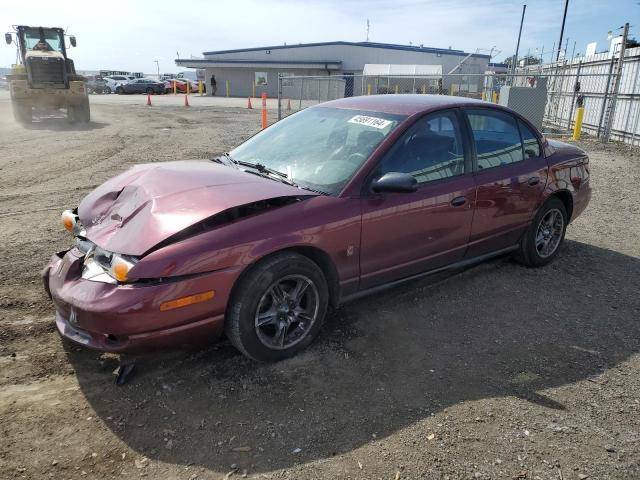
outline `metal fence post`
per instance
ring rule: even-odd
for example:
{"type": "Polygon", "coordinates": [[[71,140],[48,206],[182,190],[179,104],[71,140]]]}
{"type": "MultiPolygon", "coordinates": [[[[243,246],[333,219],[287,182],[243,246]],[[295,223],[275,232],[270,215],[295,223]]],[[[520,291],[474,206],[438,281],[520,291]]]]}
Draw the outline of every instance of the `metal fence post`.
{"type": "Polygon", "coordinates": [[[302,78],[300,84],[300,89],[299,102],[299,106],[298,110],[302,110],[302,104],[303,92],[304,82],[304,78],[302,78]]]}
{"type": "Polygon", "coordinates": [[[608,75],[603,98],[597,131],[596,137],[600,138],[602,125],[603,120],[609,95],[609,90],[611,81],[611,77],[613,72],[613,68],[615,60],[615,56],[613,56],[610,63],[608,75]]]}
{"type": "Polygon", "coordinates": [[[282,73],[278,73],[278,89],[277,110],[277,118],[279,122],[282,118],[282,109],[281,105],[282,93],[282,73]]]}
{"type": "Polygon", "coordinates": [[[625,23],[619,55],[620,55],[615,75],[614,86],[611,97],[609,110],[606,114],[606,120],[605,129],[601,140],[604,144],[609,141],[611,131],[615,117],[615,111],[617,99],[619,93],[622,74],[624,66],[624,60],[629,27],[629,23],[625,23]]]}

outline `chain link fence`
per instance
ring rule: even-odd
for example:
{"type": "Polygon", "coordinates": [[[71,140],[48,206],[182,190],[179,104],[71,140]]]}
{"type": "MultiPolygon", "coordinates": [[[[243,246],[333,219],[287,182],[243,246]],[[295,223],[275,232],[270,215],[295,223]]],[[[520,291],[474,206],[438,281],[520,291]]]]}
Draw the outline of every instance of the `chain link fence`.
{"type": "Polygon", "coordinates": [[[435,76],[373,76],[355,75],[309,76],[280,76],[278,80],[278,115],[279,119],[313,105],[335,99],[364,95],[409,94],[452,95],[504,104],[513,108],[545,131],[560,134],[570,134],[575,124],[576,105],[584,105],[583,133],[596,136],[605,141],[612,139],[640,145],[640,48],[629,50],[621,69],[616,68],[618,59],[596,55],[587,62],[579,59],[517,69],[516,73],[446,74],[435,76]],[[615,81],[619,74],[621,82],[615,81]],[[616,83],[620,87],[615,91],[616,83]]]}

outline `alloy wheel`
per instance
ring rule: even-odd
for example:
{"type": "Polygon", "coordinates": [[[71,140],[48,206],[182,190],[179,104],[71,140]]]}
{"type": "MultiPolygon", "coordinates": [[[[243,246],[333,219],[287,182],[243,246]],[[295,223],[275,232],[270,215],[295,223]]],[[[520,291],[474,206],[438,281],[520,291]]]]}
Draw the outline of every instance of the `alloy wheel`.
{"type": "Polygon", "coordinates": [[[547,211],[541,220],[536,231],[535,244],[538,255],[542,258],[547,258],[554,254],[558,247],[562,239],[564,228],[564,218],[560,210],[554,208],[547,211]]]}
{"type": "Polygon", "coordinates": [[[304,275],[295,274],[282,277],[271,284],[259,301],[255,317],[255,329],[257,336],[261,343],[271,349],[281,350],[289,348],[298,343],[308,334],[317,319],[320,301],[318,290],[313,281],[304,275]]]}

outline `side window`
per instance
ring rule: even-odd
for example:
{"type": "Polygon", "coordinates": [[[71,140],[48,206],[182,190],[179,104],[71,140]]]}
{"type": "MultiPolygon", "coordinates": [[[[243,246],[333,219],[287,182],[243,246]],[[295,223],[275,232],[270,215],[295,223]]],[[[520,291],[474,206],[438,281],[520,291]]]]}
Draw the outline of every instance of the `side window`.
{"type": "Polygon", "coordinates": [[[391,172],[409,173],[415,177],[420,184],[440,179],[464,174],[465,166],[463,145],[459,126],[456,115],[451,111],[432,114],[417,121],[391,149],[381,161],[379,169],[379,175],[391,172]]]}
{"type": "Polygon", "coordinates": [[[468,109],[467,114],[470,124],[475,144],[479,169],[491,168],[518,162],[523,160],[523,150],[520,135],[515,118],[503,112],[486,109],[468,109]]]}
{"type": "Polygon", "coordinates": [[[541,152],[537,137],[525,123],[518,119],[518,123],[523,142],[524,148],[524,152],[525,158],[536,158],[541,156],[541,152]]]}

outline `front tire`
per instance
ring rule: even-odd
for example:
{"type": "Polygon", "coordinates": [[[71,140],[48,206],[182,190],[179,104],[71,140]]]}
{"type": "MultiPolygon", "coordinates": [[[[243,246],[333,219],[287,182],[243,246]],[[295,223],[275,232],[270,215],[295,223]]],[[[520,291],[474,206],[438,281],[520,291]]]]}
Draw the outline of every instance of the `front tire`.
{"type": "Polygon", "coordinates": [[[291,357],[304,349],[312,342],[319,332],[327,312],[329,295],[326,278],[316,263],[301,255],[291,252],[287,252],[274,255],[255,265],[239,282],[230,301],[225,322],[225,333],[233,345],[249,358],[263,362],[280,360],[291,357]]]}
{"type": "Polygon", "coordinates": [[[554,259],[558,252],[565,236],[568,221],[568,217],[564,203],[558,197],[551,197],[541,207],[522,238],[519,249],[515,254],[516,260],[524,265],[531,267],[538,267],[546,265],[554,259]]]}
{"type": "Polygon", "coordinates": [[[88,97],[85,97],[80,103],[74,104],[69,104],[67,107],[67,118],[70,123],[89,123],[90,119],[90,109],[88,97]]]}
{"type": "Polygon", "coordinates": [[[115,93],[120,95],[123,94],[124,94],[124,89],[121,87],[117,87],[115,91],[115,93]]]}

